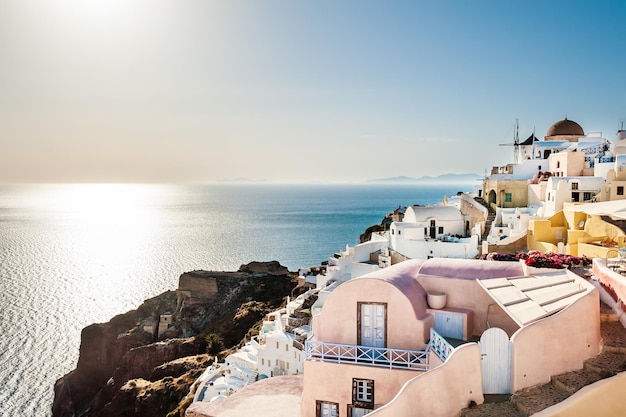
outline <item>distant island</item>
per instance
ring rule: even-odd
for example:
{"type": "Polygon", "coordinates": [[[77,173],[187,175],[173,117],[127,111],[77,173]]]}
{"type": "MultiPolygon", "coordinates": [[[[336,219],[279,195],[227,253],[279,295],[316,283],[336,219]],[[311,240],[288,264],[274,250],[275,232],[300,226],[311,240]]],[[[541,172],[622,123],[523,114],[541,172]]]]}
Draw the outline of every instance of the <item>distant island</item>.
{"type": "Polygon", "coordinates": [[[222,183],[228,183],[247,184],[266,183],[270,182],[266,179],[253,179],[245,177],[239,177],[237,178],[229,178],[221,179],[217,180],[217,182],[222,183]]]}
{"type": "Polygon", "coordinates": [[[416,183],[447,183],[451,184],[466,183],[476,183],[476,181],[483,179],[483,176],[476,174],[455,174],[452,173],[440,175],[435,177],[431,176],[423,176],[418,178],[405,176],[400,176],[378,179],[367,180],[366,182],[371,183],[399,184],[416,183]]]}

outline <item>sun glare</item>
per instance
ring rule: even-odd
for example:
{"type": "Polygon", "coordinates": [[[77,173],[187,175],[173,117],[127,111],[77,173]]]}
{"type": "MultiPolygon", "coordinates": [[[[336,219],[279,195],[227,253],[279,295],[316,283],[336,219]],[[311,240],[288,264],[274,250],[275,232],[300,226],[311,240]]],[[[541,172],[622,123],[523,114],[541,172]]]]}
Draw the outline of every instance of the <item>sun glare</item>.
{"type": "Polygon", "coordinates": [[[95,266],[106,267],[106,274],[112,278],[100,284],[104,287],[116,288],[118,280],[125,279],[126,273],[143,255],[152,241],[159,223],[158,213],[152,208],[161,195],[159,186],[106,184],[61,185],[50,198],[51,207],[59,214],[64,225],[75,238],[72,256],[77,263],[89,262],[95,266]]]}

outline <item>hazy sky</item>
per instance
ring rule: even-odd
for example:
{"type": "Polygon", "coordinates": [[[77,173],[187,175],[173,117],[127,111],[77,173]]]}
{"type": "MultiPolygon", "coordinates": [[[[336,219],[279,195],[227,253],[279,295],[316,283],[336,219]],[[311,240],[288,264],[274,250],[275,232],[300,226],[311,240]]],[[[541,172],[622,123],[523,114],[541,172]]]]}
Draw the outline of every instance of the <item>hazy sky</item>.
{"type": "Polygon", "coordinates": [[[0,182],[205,182],[242,177],[290,182],[311,181],[348,182],[401,175],[418,176],[452,172],[484,174],[487,168],[512,162],[513,148],[497,146],[512,140],[515,118],[519,119],[522,140],[534,131],[542,138],[550,125],[566,116],[580,123],[586,131],[601,132],[611,141],[626,115],[626,1],[369,1],[227,0],[219,1],[97,0],[0,0],[0,182]]]}

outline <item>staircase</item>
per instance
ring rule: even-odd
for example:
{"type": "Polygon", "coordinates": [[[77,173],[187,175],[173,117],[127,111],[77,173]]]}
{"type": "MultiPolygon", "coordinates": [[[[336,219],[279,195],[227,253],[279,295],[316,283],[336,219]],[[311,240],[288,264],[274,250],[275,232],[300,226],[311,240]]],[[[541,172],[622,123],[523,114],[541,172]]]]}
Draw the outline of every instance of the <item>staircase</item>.
{"type": "Polygon", "coordinates": [[[485,228],[483,233],[482,238],[483,241],[487,239],[488,235],[489,235],[492,224],[495,219],[495,212],[487,202],[481,197],[474,197],[474,200],[478,202],[480,204],[487,208],[488,212],[488,215],[486,221],[485,228]]]}
{"type": "Polygon", "coordinates": [[[251,374],[248,374],[246,380],[246,385],[251,384],[257,381],[258,375],[258,371],[256,371],[251,374]]]}
{"type": "Polygon", "coordinates": [[[604,343],[602,353],[585,361],[582,369],[551,377],[550,383],[525,389],[517,392],[510,396],[506,395],[485,395],[485,403],[464,409],[461,413],[460,417],[526,417],[545,409],[564,400],[585,386],[617,374],[626,370],[626,331],[618,320],[618,316],[607,306],[601,302],[601,332],[604,343]]]}

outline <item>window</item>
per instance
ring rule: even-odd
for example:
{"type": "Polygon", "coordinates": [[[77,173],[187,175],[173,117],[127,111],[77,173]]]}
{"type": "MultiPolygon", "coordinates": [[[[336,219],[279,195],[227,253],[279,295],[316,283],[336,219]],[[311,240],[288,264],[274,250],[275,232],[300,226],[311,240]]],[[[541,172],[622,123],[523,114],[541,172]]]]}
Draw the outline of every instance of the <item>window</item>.
{"type": "Polygon", "coordinates": [[[279,343],[277,340],[276,345],[276,349],[279,349],[279,343]]]}
{"type": "Polygon", "coordinates": [[[261,363],[264,367],[265,363],[264,358],[261,358],[261,363]]]}
{"type": "Polygon", "coordinates": [[[591,194],[590,192],[587,192],[583,193],[583,199],[584,201],[588,201],[591,200],[591,194]]]}
{"type": "Polygon", "coordinates": [[[624,195],[624,187],[622,186],[618,186],[617,189],[617,195],[624,195]]]}
{"type": "Polygon", "coordinates": [[[510,193],[505,193],[505,202],[512,202],[512,194],[510,193]]]}
{"type": "Polygon", "coordinates": [[[321,401],[317,400],[316,403],[316,417],[338,417],[338,407],[339,407],[338,403],[329,402],[325,401],[321,401]]]}
{"type": "Polygon", "coordinates": [[[438,228],[438,234],[444,234],[444,227],[440,226],[438,228]]]}
{"type": "Polygon", "coordinates": [[[352,387],[352,398],[353,400],[352,404],[357,407],[364,408],[373,408],[374,404],[374,380],[353,378],[352,387]]]}
{"type": "Polygon", "coordinates": [[[289,350],[289,346],[287,343],[285,346],[285,351],[288,351],[289,350]]]}
{"type": "Polygon", "coordinates": [[[392,228],[391,230],[391,234],[394,235],[395,233],[395,229],[392,228]]]}
{"type": "Polygon", "coordinates": [[[359,408],[352,405],[348,404],[348,417],[362,417],[374,411],[375,410],[371,409],[359,408]]]}
{"type": "Polygon", "coordinates": [[[571,189],[574,190],[578,190],[578,183],[576,182],[572,182],[571,185],[571,189]]]}

